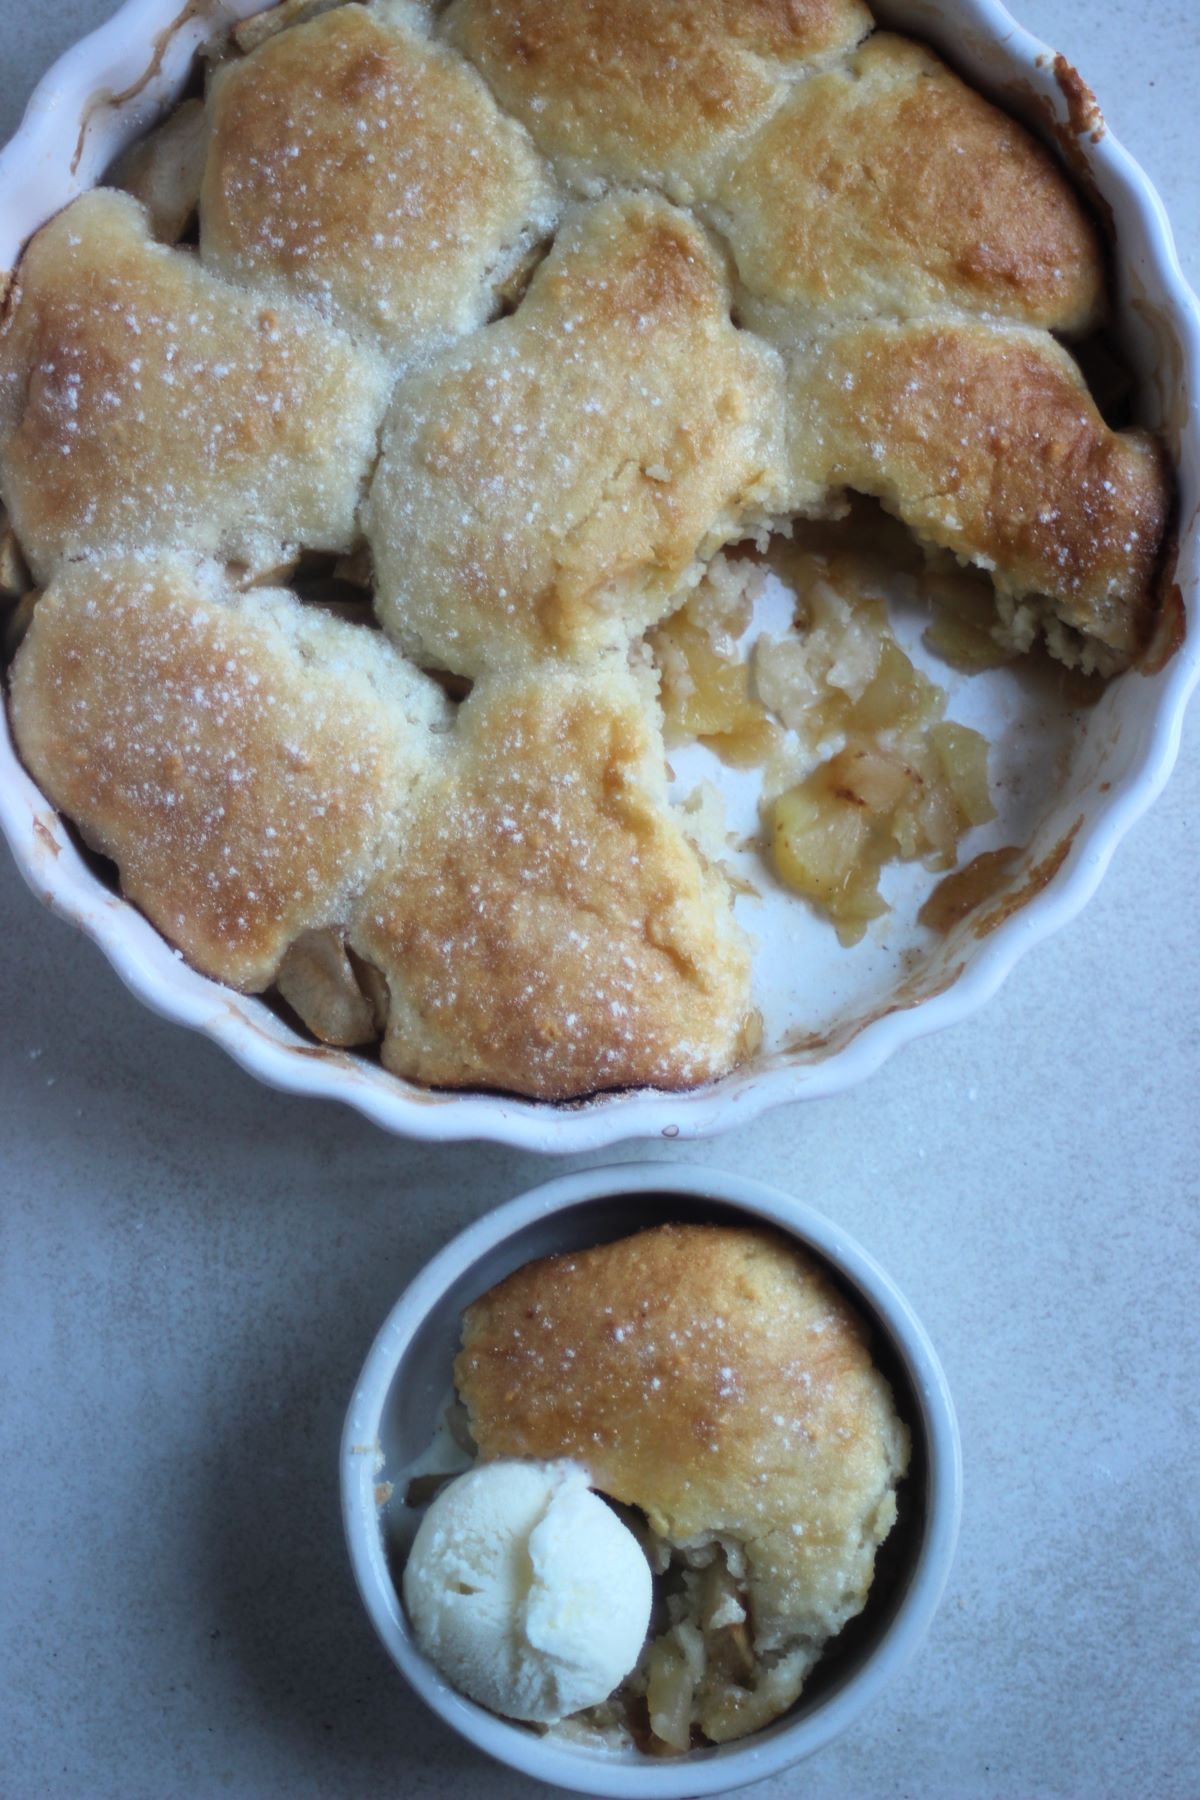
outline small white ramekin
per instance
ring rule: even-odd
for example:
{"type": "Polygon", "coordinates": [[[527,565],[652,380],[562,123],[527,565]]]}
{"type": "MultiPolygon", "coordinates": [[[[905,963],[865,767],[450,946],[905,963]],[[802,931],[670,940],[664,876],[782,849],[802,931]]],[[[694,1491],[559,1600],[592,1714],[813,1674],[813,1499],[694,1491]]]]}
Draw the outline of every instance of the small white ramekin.
{"type": "MultiPolygon", "coordinates": [[[[1075,779],[1055,790],[1018,870],[1022,903],[985,935],[963,926],[947,940],[918,989],[908,979],[902,945],[888,953],[896,971],[867,1006],[847,993],[845,954],[827,929],[800,947],[786,932],[769,959],[773,987],[800,982],[793,1023],[798,1034],[715,1084],[678,1094],[632,1089],[561,1107],[498,1093],[433,1093],[388,1075],[370,1058],[312,1045],[262,1001],[222,986],[191,969],[138,911],[100,881],[61,819],[21,766],[0,707],[0,827],[27,882],[43,901],[95,940],[129,988],[154,1011],[209,1035],[261,1081],[310,1098],[339,1098],[395,1134],[436,1141],[488,1139],[539,1152],[580,1153],[639,1137],[698,1137],[745,1124],[771,1106],[838,1093],[866,1078],[906,1042],[968,1017],[993,995],[1025,952],[1071,921],[1095,891],[1119,842],[1161,790],[1176,759],[1185,705],[1200,673],[1200,309],[1181,272],[1163,206],[1143,171],[1109,132],[1075,71],[1015,22],[1000,0],[871,0],[880,23],[927,38],[972,81],[1058,145],[1113,226],[1116,316],[1137,369],[1145,421],[1162,430],[1178,471],[1180,538],[1175,573],[1182,640],[1161,666],[1114,683],[1112,709],[1092,727],[1093,750],[1075,779]]],[[[265,0],[127,0],[103,27],[67,51],[35,90],[18,133],[0,154],[0,268],[11,268],[32,231],[101,175],[118,150],[154,120],[180,89],[197,45],[216,28],[262,8],[265,0]]]]}
{"type": "Polygon", "coordinates": [[[958,1429],[944,1373],[924,1329],[890,1278],[855,1240],[813,1208],[765,1184],[719,1170],[654,1162],[588,1170],[549,1182],[502,1206],[452,1240],[418,1275],[389,1314],[369,1354],[349,1407],[340,1454],[343,1516],[354,1573],[367,1611],[388,1652],[417,1694],[450,1726],[478,1748],[531,1778],[615,1800],[673,1800],[717,1793],[782,1772],[844,1731],[913,1655],[930,1624],[947,1580],[958,1534],[962,1479],[958,1429]],[[784,1232],[817,1256],[872,1328],[875,1359],[888,1375],[913,1436],[913,1458],[902,1496],[900,1539],[889,1556],[892,1567],[888,1594],[875,1593],[855,1631],[855,1650],[811,1678],[809,1692],[784,1719],[743,1741],[659,1762],[634,1751],[606,1752],[557,1741],[493,1715],[452,1689],[415,1644],[397,1589],[407,1531],[398,1477],[429,1445],[448,1396],[463,1307],[513,1270],[538,1257],[588,1246],[662,1221],[696,1218],[759,1222],[784,1232]]]}

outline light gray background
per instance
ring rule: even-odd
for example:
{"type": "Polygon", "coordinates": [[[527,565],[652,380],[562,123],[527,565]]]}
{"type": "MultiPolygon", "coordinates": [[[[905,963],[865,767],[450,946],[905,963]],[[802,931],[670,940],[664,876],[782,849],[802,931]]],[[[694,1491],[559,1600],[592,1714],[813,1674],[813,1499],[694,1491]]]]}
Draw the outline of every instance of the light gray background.
{"type": "MultiPolygon", "coordinates": [[[[337,1520],[336,1451],[343,1407],[377,1323],[419,1264],[479,1211],[552,1173],[552,1165],[491,1148],[409,1149],[334,1106],[308,1106],[258,1087],[211,1046],[141,1011],[92,948],[35,906],[5,857],[0,863],[0,1382],[0,1794],[6,1800],[81,1797],[448,1795],[493,1800],[535,1791],[464,1748],[414,1702],[376,1644],[353,1593],[337,1520]]],[[[847,1738],[757,1795],[839,1796],[1187,1796],[1198,1795],[1197,1153],[1200,1148],[1200,974],[1193,833],[1200,821],[1200,763],[1194,718],[1173,784],[1127,843],[1083,920],[1025,962],[985,1013],[916,1047],[851,1096],[778,1114],[723,1141],[647,1152],[735,1167],[790,1187],[842,1219],[890,1269],[919,1309],[943,1355],[960,1410],[967,1475],[962,1547],[944,1607],[919,1659],[847,1738]]],[[[1172,214],[1193,283],[1200,277],[1196,95],[1200,80],[1200,19],[1191,0],[1019,0],[1023,20],[1073,58],[1099,91],[1112,126],[1151,172],[1172,214]]],[[[108,0],[0,0],[0,136],[6,137],[44,64],[109,11],[108,0]]]]}

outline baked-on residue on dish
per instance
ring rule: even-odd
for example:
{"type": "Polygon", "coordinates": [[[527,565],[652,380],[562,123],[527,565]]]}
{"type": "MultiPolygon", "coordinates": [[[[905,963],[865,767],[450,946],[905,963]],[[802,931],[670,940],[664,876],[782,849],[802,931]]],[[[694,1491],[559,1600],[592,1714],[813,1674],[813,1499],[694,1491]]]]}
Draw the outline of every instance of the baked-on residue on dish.
{"type": "MultiPolygon", "coordinates": [[[[752,962],[712,824],[669,803],[654,652],[674,730],[683,678],[710,684],[688,714],[749,762],[796,734],[797,689],[750,656],[706,648],[702,591],[724,549],[845,514],[851,495],[869,495],[909,529],[936,569],[968,565],[990,581],[997,616],[942,632],[973,660],[1043,642],[1056,657],[1104,677],[1129,666],[1149,634],[1170,479],[1154,440],[1109,422],[1071,350],[1107,317],[1103,258],[1093,223],[1053,158],[921,45],[876,29],[862,0],[383,0],[285,0],[210,47],[208,85],[112,171],[113,183],[67,206],[27,246],[0,327],[0,491],[9,515],[2,555],[17,745],[44,792],[117,867],[123,890],[201,970],[251,992],[274,987],[325,1042],[380,1045],[385,1067],[410,1080],[565,1099],[629,1085],[693,1086],[735,1067],[756,1041],[752,962]]],[[[786,790],[765,779],[762,822],[778,874],[853,937],[880,908],[871,873],[888,850],[944,869],[989,802],[975,746],[908,730],[905,677],[881,627],[870,641],[892,704],[786,790]],[[930,826],[942,774],[958,799],[930,826]]],[[[823,627],[803,607],[784,649],[823,627]]]]}

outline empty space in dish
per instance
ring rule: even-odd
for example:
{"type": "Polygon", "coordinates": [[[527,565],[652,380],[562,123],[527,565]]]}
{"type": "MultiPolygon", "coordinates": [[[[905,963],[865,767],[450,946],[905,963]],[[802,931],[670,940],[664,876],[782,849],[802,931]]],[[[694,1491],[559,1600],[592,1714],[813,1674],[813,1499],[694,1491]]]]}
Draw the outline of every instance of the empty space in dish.
{"type": "MultiPolygon", "coordinates": [[[[986,853],[1011,848],[1017,852],[967,918],[944,933],[919,922],[917,915],[941,878],[917,862],[888,864],[880,888],[891,909],[852,947],[842,947],[829,921],[778,881],[763,850],[745,840],[763,836],[759,812],[761,772],[728,767],[701,742],[669,751],[674,797],[683,801],[699,782],[708,782],[722,794],[730,840],[729,863],[742,885],[756,890],[736,897],[736,915],[755,943],[754,1001],[764,1019],[759,1065],[785,1058],[818,1059],[836,1049],[883,1011],[915,1004],[953,983],[977,948],[1020,902],[1039,892],[1069,849],[1074,828],[1099,795],[1101,781],[1119,778],[1121,735],[1117,688],[1108,686],[1094,705],[1078,703],[1069,674],[1040,654],[971,675],[958,672],[926,649],[922,639],[931,619],[910,577],[897,570],[888,581],[889,624],[911,662],[947,694],[946,717],[978,730],[987,740],[994,821],[969,829],[959,845],[958,870],[986,853]]],[[[746,641],[764,632],[785,633],[792,615],[793,596],[778,578],[769,574],[746,641]]],[[[1142,681],[1136,671],[1118,679],[1122,684],[1142,681]]]]}

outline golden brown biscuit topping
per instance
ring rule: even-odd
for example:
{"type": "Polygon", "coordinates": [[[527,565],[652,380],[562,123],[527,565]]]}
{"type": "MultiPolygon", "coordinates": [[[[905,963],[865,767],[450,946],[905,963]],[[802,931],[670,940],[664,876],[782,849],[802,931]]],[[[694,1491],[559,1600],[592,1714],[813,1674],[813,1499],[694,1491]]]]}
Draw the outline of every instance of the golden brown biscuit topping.
{"type": "Polygon", "coordinates": [[[1073,359],[1046,334],[963,323],[940,325],[877,324],[822,340],[792,358],[789,371],[789,432],[799,487],[825,482],[875,495],[921,537],[989,571],[1001,597],[1043,596],[1063,623],[1096,642],[1120,666],[1137,652],[1150,618],[1155,567],[1166,519],[1167,484],[1162,452],[1147,433],[1112,431],[1099,416],[1073,359]]]}
{"type": "Polygon", "coordinates": [[[877,1548],[896,1518],[895,1486],[908,1464],[909,1440],[887,1383],[873,1365],[863,1326],[811,1259],[781,1238],[759,1229],[669,1224],[589,1250],[527,1264],[466,1309],[455,1377],[481,1457],[570,1458],[584,1465],[598,1490],[643,1513],[655,1538],[707,1569],[717,1551],[740,1591],[726,1594],[750,1621],[751,1662],[736,1680],[722,1656],[722,1626],[709,1619],[708,1674],[696,1681],[696,1715],[707,1736],[719,1741],[760,1725],[792,1703],[824,1642],[865,1604],[877,1548]]]}
{"type": "Polygon", "coordinates": [[[117,863],[124,889],[202,969],[243,986],[270,983],[330,1042],[382,1041],[385,1064],[410,1078],[560,1097],[648,1081],[676,1088],[720,1075],[745,1055],[754,1033],[749,947],[734,917],[723,824],[709,816],[703,854],[671,807],[651,654],[666,666],[670,719],[743,761],[770,758],[760,797],[775,868],[800,894],[854,896],[850,936],[885,907],[873,884],[882,849],[944,867],[990,807],[984,751],[949,720],[917,751],[901,730],[916,675],[863,613],[840,638],[880,664],[818,678],[820,612],[799,604],[779,675],[709,605],[721,548],[844,515],[851,494],[871,495],[915,533],[952,587],[966,562],[989,579],[995,607],[933,637],[976,668],[1044,641],[1060,659],[1103,677],[1129,665],[1148,635],[1171,488],[1162,452],[1146,433],[1116,428],[1052,333],[1090,332],[1106,308],[1096,231],[1047,152],[919,45],[874,29],[862,0],[289,0],[238,27],[213,51],[207,88],[112,170],[134,194],[97,190],[64,209],[27,246],[0,329],[0,478],[6,654],[28,633],[14,676],[17,744],[45,789],[117,863]],[[817,745],[817,730],[854,690],[853,741],[817,745]],[[454,717],[405,658],[437,671],[462,708],[454,717]],[[240,595],[264,580],[294,582],[292,597],[240,595]]]}
{"type": "Polygon", "coordinates": [[[778,105],[788,82],[815,60],[852,46],[870,30],[870,16],[861,0],[657,0],[578,0],[567,6],[552,0],[454,0],[446,16],[447,34],[479,68],[503,106],[520,119],[561,176],[581,192],[594,193],[599,187],[652,183],[685,200],[707,190],[723,156],[778,105]]]}
{"type": "Polygon", "coordinates": [[[815,322],[875,314],[914,317],[947,306],[1079,334],[1097,324],[1104,302],[1099,240],[1061,169],[1019,125],[961,82],[931,52],[910,40],[879,32],[843,63],[798,84],[743,155],[735,159],[719,187],[711,215],[727,232],[747,295],[747,314],[772,337],[806,336],[815,322]]]}
{"type": "Polygon", "coordinates": [[[571,659],[622,650],[662,612],[715,548],[770,518],[784,496],[783,364],[773,351],[732,327],[725,272],[703,232],[681,211],[657,199],[606,201],[572,215],[518,310],[397,387],[367,513],[383,621],[396,637],[423,657],[468,675],[559,655],[571,659]]]}
{"type": "Polygon", "coordinates": [[[263,589],[238,597],[217,578],[179,562],[126,560],[67,568],[39,602],[12,674],[12,720],[32,773],[96,848],[119,863],[125,891],[199,968],[249,990],[268,985],[288,945],[308,929],[342,919],[395,835],[398,819],[429,754],[430,732],[446,722],[442,696],[379,637],[302,606],[289,594],[263,589]]]}
{"type": "Polygon", "coordinates": [[[616,660],[580,675],[559,673],[483,681],[462,707],[454,742],[438,778],[426,786],[407,830],[403,856],[367,892],[351,942],[387,979],[392,1003],[382,1059],[393,1072],[436,1085],[500,1087],[553,1099],[634,1083],[677,1089],[724,1072],[735,1060],[747,1029],[748,954],[718,877],[669,810],[651,691],[616,660]]]}
{"type": "Polygon", "coordinates": [[[194,258],[155,242],[141,207],[123,195],[99,189],[76,201],[37,234],[24,255],[0,343],[0,486],[34,573],[47,581],[62,558],[164,546],[268,567],[289,543],[330,550],[350,547],[356,535],[355,518],[386,399],[387,377],[382,363],[302,309],[227,287],[200,268],[194,258]]]}
{"type": "Polygon", "coordinates": [[[219,70],[209,100],[213,131],[201,201],[201,253],[206,263],[230,279],[257,286],[277,282],[351,330],[363,330],[401,360],[477,328],[489,314],[496,290],[532,242],[552,227],[556,197],[522,130],[500,114],[484,85],[457,56],[426,38],[410,12],[347,5],[272,38],[254,54],[219,70]]]}

